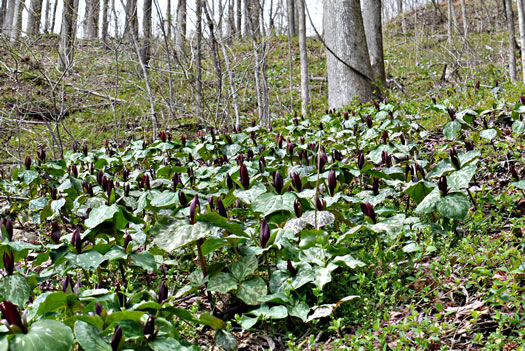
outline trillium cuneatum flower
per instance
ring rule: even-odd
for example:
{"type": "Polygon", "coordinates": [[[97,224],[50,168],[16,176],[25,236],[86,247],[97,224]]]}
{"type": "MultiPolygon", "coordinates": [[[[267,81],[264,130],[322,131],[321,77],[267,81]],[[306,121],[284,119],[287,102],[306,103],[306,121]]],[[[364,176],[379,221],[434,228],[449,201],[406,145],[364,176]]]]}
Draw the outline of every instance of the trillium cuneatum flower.
{"type": "Polygon", "coordinates": [[[196,220],[195,221],[195,216],[197,211],[197,207],[200,207],[199,199],[197,194],[195,194],[193,199],[190,205],[190,222],[191,224],[195,224],[196,220]]]}
{"type": "Polygon", "coordinates": [[[61,236],[61,228],[59,224],[55,222],[53,224],[52,222],[51,239],[55,244],[59,244],[61,236]]]}
{"type": "Polygon", "coordinates": [[[163,303],[168,297],[168,289],[166,284],[166,280],[162,280],[159,290],[159,292],[157,300],[158,303],[163,303]]]}
{"type": "Polygon", "coordinates": [[[274,187],[278,194],[281,194],[283,187],[284,183],[283,178],[280,172],[278,171],[276,171],[274,175],[274,179],[273,183],[274,187]]]}
{"type": "Polygon", "coordinates": [[[12,251],[10,250],[5,250],[3,254],[3,261],[4,267],[8,275],[12,275],[14,271],[14,255],[12,251]]]}
{"type": "Polygon", "coordinates": [[[112,351],[118,351],[121,343],[122,342],[123,334],[121,327],[117,325],[117,327],[116,327],[112,338],[111,345],[112,351]]]}
{"type": "Polygon", "coordinates": [[[372,183],[372,187],[374,196],[378,195],[379,191],[379,178],[375,177],[374,176],[372,183]]]}
{"type": "Polygon", "coordinates": [[[321,152],[318,157],[317,160],[318,158],[317,166],[319,170],[319,172],[322,172],[324,167],[328,161],[328,158],[326,153],[325,152],[321,152]]]}
{"type": "Polygon", "coordinates": [[[249,190],[250,180],[248,172],[246,165],[243,162],[240,167],[240,178],[241,184],[245,190],[249,190]]]}
{"type": "Polygon", "coordinates": [[[441,192],[442,195],[446,195],[448,191],[447,177],[444,175],[442,176],[441,176],[438,182],[438,187],[441,192]]]}
{"type": "Polygon", "coordinates": [[[27,333],[27,328],[22,321],[21,316],[16,306],[11,302],[7,300],[3,300],[5,301],[0,302],[0,310],[2,318],[6,320],[10,327],[15,326],[20,329],[23,333],[27,333]]]}
{"type": "Polygon", "coordinates": [[[368,202],[364,203],[362,203],[360,204],[361,210],[364,214],[370,218],[375,225],[377,223],[377,219],[374,207],[368,202]]]}
{"type": "Polygon", "coordinates": [[[73,234],[72,237],[72,245],[75,247],[77,254],[81,254],[82,252],[82,240],[81,236],[80,231],[79,229],[76,229],[73,234]]]}
{"type": "Polygon", "coordinates": [[[24,163],[27,170],[28,170],[32,167],[31,166],[32,161],[30,156],[28,156],[30,155],[26,156],[24,163]]]}
{"type": "Polygon", "coordinates": [[[178,194],[179,201],[182,207],[186,207],[188,203],[186,196],[182,190],[180,190],[178,194]]]}
{"type": "Polygon", "coordinates": [[[266,248],[266,246],[270,238],[270,230],[267,222],[265,218],[264,217],[261,223],[260,234],[260,244],[262,248],[266,248]]]}
{"type": "Polygon", "coordinates": [[[364,167],[365,161],[364,155],[363,152],[360,152],[358,158],[357,164],[360,170],[364,167]]]}
{"type": "Polygon", "coordinates": [[[331,169],[329,172],[328,177],[328,186],[330,194],[333,197],[335,193],[335,191],[337,184],[336,175],[335,170],[331,169]]]}
{"type": "Polygon", "coordinates": [[[299,199],[296,198],[294,201],[294,211],[296,215],[297,218],[299,218],[301,217],[303,212],[302,205],[299,199]]]}
{"type": "Polygon", "coordinates": [[[227,218],[227,212],[223,203],[221,199],[219,197],[217,200],[217,209],[220,216],[227,218]]]}
{"type": "Polygon", "coordinates": [[[460,169],[460,162],[455,147],[451,147],[453,148],[450,150],[449,149],[449,153],[451,160],[451,162],[456,169],[460,169]]]}
{"type": "Polygon", "coordinates": [[[292,184],[296,190],[298,192],[302,192],[303,188],[302,182],[300,177],[296,172],[292,172],[291,176],[291,180],[292,184]]]}

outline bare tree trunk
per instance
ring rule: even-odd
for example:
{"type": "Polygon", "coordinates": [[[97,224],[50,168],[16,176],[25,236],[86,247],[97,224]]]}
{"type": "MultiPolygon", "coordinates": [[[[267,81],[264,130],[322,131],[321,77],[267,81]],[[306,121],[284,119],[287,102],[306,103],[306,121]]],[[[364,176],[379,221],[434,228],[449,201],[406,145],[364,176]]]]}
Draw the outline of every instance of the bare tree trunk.
{"type": "Polygon", "coordinates": [[[295,11],[294,0],[287,0],[287,12],[288,22],[289,32],[291,37],[295,37],[297,34],[296,30],[295,17],[295,11]]]}
{"type": "Polygon", "coordinates": [[[327,48],[327,54],[328,92],[329,108],[342,108],[349,104],[357,96],[362,103],[373,98],[371,80],[372,73],[359,0],[324,0],[323,15],[323,26],[325,34],[325,41],[327,48]]]}
{"type": "Polygon", "coordinates": [[[509,48],[508,46],[509,62],[509,76],[511,81],[516,81],[517,76],[516,71],[516,58],[514,50],[515,44],[515,33],[514,20],[514,16],[512,8],[512,0],[505,0],[507,21],[508,38],[508,42],[509,48]]]}
{"type": "Polygon", "coordinates": [[[381,6],[381,0],[362,0],[362,12],[365,32],[370,60],[374,78],[380,86],[380,88],[384,88],[386,85],[386,78],[384,62],[382,29],[381,6]]]}
{"type": "Polygon", "coordinates": [[[137,6],[137,0],[127,0],[125,9],[126,13],[126,20],[125,29],[123,35],[126,37],[131,38],[131,34],[130,31],[133,31],[133,35],[138,39],[138,29],[137,6]]]}
{"type": "Polygon", "coordinates": [[[401,17],[402,30],[405,35],[406,32],[406,27],[404,11],[403,6],[403,0],[397,0],[398,15],[402,16],[401,17]]]}
{"type": "Polygon", "coordinates": [[[73,58],[74,46],[74,37],[75,23],[74,19],[75,15],[75,0],[64,0],[61,36],[59,52],[59,58],[58,62],[61,70],[68,68],[71,63],[73,58]]]}
{"type": "Polygon", "coordinates": [[[202,69],[201,65],[202,45],[202,0],[196,0],[196,58],[196,73],[195,77],[196,91],[195,97],[196,107],[196,112],[197,116],[202,116],[202,69]]]}
{"type": "Polygon", "coordinates": [[[50,17],[49,19],[50,14],[51,0],[46,0],[45,12],[44,17],[44,33],[47,34],[49,33],[49,27],[50,17]]]}
{"type": "Polygon", "coordinates": [[[172,8],[171,1],[172,0],[167,0],[166,19],[166,28],[165,30],[167,37],[168,40],[171,40],[172,15],[171,6],[172,8]]]}
{"type": "Polygon", "coordinates": [[[452,11],[453,6],[453,2],[452,0],[448,0],[448,14],[447,33],[449,50],[452,51],[454,46],[453,39],[453,9],[452,11]]]}
{"type": "Polygon", "coordinates": [[[236,25],[236,36],[239,38],[241,38],[242,34],[242,0],[236,0],[236,25]]]}
{"type": "Polygon", "coordinates": [[[10,28],[10,32],[9,39],[11,44],[14,45],[18,40],[20,34],[22,22],[22,12],[24,4],[24,0],[15,0],[14,2],[12,22],[10,28]]]}
{"type": "Polygon", "coordinates": [[[144,0],[143,5],[143,25],[144,43],[142,48],[140,52],[141,54],[142,61],[146,68],[149,66],[151,51],[152,26],[152,0],[144,0]]]}
{"type": "Polygon", "coordinates": [[[249,8],[251,0],[244,0],[243,15],[245,20],[244,21],[244,35],[247,37],[251,36],[250,35],[250,30],[249,21],[250,23],[249,14],[249,8]]]}
{"type": "Polygon", "coordinates": [[[98,39],[98,29],[100,6],[100,0],[87,0],[86,3],[85,26],[85,34],[86,38],[91,39],[98,39]]]}
{"type": "Polygon", "coordinates": [[[462,16],[463,20],[463,33],[466,40],[468,33],[468,27],[467,16],[465,0],[460,0],[462,16]]]}
{"type": "Polygon", "coordinates": [[[298,21],[299,37],[300,60],[301,64],[301,86],[302,106],[301,110],[304,117],[309,115],[310,98],[309,77],[308,57],[307,55],[306,34],[306,30],[305,7],[304,0],[298,0],[296,1],[299,23],[298,21]]]}
{"type": "Polygon", "coordinates": [[[184,53],[185,40],[186,34],[186,0],[178,0],[177,9],[177,14],[175,33],[175,47],[176,53],[180,55],[184,53]]]}
{"type": "Polygon", "coordinates": [[[101,37],[103,42],[106,43],[107,41],[109,22],[109,17],[108,19],[109,11],[109,0],[103,0],[103,4],[102,23],[102,30],[101,37]]]}
{"type": "Polygon", "coordinates": [[[27,20],[27,31],[28,35],[35,35],[39,34],[40,26],[41,22],[42,8],[42,0],[31,0],[29,13],[27,20]]]}
{"type": "Polygon", "coordinates": [[[524,0],[517,0],[518,10],[519,29],[520,35],[521,57],[522,62],[521,67],[522,71],[523,81],[525,84],[525,15],[524,0]]]}
{"type": "MultiPolygon", "coordinates": [[[[234,0],[228,0],[228,4],[227,27],[227,33],[226,37],[228,41],[232,39],[235,34],[236,28],[235,30],[235,25],[234,4],[234,0]]],[[[221,36],[222,38],[222,34],[221,32],[221,36]]]]}
{"type": "Polygon", "coordinates": [[[51,22],[51,33],[53,33],[55,32],[56,20],[56,15],[57,11],[58,3],[59,0],[55,0],[53,11],[52,21],[51,22]]]}
{"type": "Polygon", "coordinates": [[[5,19],[7,11],[7,6],[8,0],[3,0],[0,9],[0,32],[2,31],[5,21],[5,19]]]}
{"type": "Polygon", "coordinates": [[[6,14],[3,25],[2,31],[5,35],[9,37],[11,32],[13,23],[13,19],[15,12],[16,0],[5,0],[6,2],[6,14]]]}

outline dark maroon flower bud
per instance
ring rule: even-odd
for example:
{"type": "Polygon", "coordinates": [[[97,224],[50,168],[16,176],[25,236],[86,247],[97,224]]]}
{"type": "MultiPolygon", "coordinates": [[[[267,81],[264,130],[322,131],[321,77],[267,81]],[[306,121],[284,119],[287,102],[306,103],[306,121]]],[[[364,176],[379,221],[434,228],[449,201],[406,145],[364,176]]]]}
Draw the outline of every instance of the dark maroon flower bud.
{"type": "Polygon", "coordinates": [[[12,275],[14,270],[14,255],[13,253],[10,249],[6,249],[3,254],[3,261],[4,267],[8,275],[12,275]]]}
{"type": "Polygon", "coordinates": [[[267,222],[265,218],[264,217],[261,223],[260,236],[260,244],[262,248],[266,248],[266,246],[270,238],[270,230],[267,222]]]}
{"type": "Polygon", "coordinates": [[[150,315],[147,320],[144,326],[143,327],[143,333],[147,338],[153,336],[155,332],[155,317],[150,315]]]}
{"type": "Polygon", "coordinates": [[[448,191],[447,179],[445,175],[441,176],[438,182],[438,187],[441,192],[442,195],[446,195],[448,191]]]}
{"type": "Polygon", "coordinates": [[[434,105],[438,102],[437,101],[435,97],[432,97],[432,101],[434,105]]]}
{"type": "Polygon", "coordinates": [[[250,181],[248,171],[246,166],[243,162],[240,167],[240,176],[241,184],[245,190],[248,190],[249,189],[250,181]]]}
{"type": "Polygon", "coordinates": [[[193,157],[191,153],[188,153],[188,162],[193,162],[193,157]]]}
{"type": "Polygon", "coordinates": [[[328,157],[327,157],[326,153],[322,152],[318,155],[317,160],[318,158],[317,165],[319,172],[322,172],[324,167],[328,161],[328,157]]]}
{"type": "Polygon", "coordinates": [[[279,171],[276,171],[274,175],[273,184],[274,187],[278,194],[281,194],[283,187],[284,184],[282,175],[281,174],[279,171]]]}
{"type": "Polygon", "coordinates": [[[326,208],[326,203],[323,198],[324,197],[320,197],[316,196],[316,207],[318,211],[324,211],[326,208]]]}
{"type": "Polygon", "coordinates": [[[214,204],[213,196],[211,196],[207,198],[207,200],[210,210],[212,210],[213,211],[215,207],[214,204]]]}
{"type": "Polygon", "coordinates": [[[27,329],[23,322],[20,314],[16,306],[11,302],[7,300],[3,300],[5,301],[0,302],[0,311],[3,319],[7,320],[10,325],[15,326],[22,330],[23,334],[27,332],[27,329]]]}
{"type": "Polygon", "coordinates": [[[257,146],[256,135],[255,131],[251,131],[250,133],[250,137],[253,142],[255,146],[257,146]]]}
{"type": "Polygon", "coordinates": [[[233,189],[233,182],[230,175],[229,174],[228,172],[226,175],[226,184],[229,190],[233,189]]]}
{"type": "Polygon", "coordinates": [[[378,223],[377,222],[377,220],[375,210],[373,206],[368,202],[364,203],[361,203],[360,206],[363,213],[371,219],[374,224],[378,223]]]}
{"type": "Polygon", "coordinates": [[[188,205],[188,201],[186,197],[186,196],[182,190],[180,190],[178,194],[179,201],[182,206],[182,207],[186,207],[188,205]]]}
{"type": "Polygon", "coordinates": [[[124,194],[125,196],[129,196],[130,190],[130,185],[128,184],[127,183],[124,187],[124,194]]]}
{"type": "Polygon", "coordinates": [[[353,128],[353,132],[354,136],[357,136],[358,131],[357,124],[355,124],[353,128]]]}
{"type": "Polygon", "coordinates": [[[72,144],[72,146],[74,153],[80,152],[79,151],[80,145],[78,141],[74,141],[72,144]]]}
{"type": "Polygon", "coordinates": [[[451,120],[455,120],[456,116],[456,111],[451,107],[449,107],[447,111],[451,119],[451,120]]]}
{"type": "Polygon", "coordinates": [[[41,149],[41,150],[37,152],[37,155],[40,161],[44,163],[45,163],[46,159],[46,151],[45,149],[41,149]]]}
{"type": "Polygon", "coordinates": [[[248,160],[252,160],[254,158],[254,154],[252,150],[253,149],[249,149],[247,153],[247,158],[248,160]]]}
{"type": "Polygon", "coordinates": [[[251,121],[251,126],[254,127],[255,127],[257,122],[254,120],[251,121]]]}
{"type": "Polygon", "coordinates": [[[302,182],[300,177],[296,172],[292,172],[291,176],[292,182],[292,184],[294,187],[298,192],[302,192],[303,188],[302,182]]]}
{"type": "Polygon", "coordinates": [[[417,162],[415,166],[416,176],[417,174],[420,178],[421,179],[425,179],[425,171],[422,166],[418,163],[417,162]]]}
{"type": "Polygon", "coordinates": [[[474,146],[472,142],[468,141],[465,142],[465,147],[467,151],[472,151],[474,148],[474,146]]]}
{"type": "Polygon", "coordinates": [[[81,288],[83,288],[83,285],[79,277],[78,276],[77,281],[73,289],[73,291],[77,296],[81,288]]]}
{"type": "Polygon", "coordinates": [[[168,289],[166,285],[166,280],[162,280],[159,291],[157,302],[161,304],[168,298],[168,289]]]}
{"type": "Polygon", "coordinates": [[[301,144],[305,144],[305,137],[303,136],[301,136],[300,139],[299,138],[301,144]]]}
{"type": "Polygon", "coordinates": [[[159,138],[163,141],[161,142],[166,142],[167,140],[167,134],[163,131],[162,130],[159,134],[159,138]]]}
{"type": "Polygon", "coordinates": [[[374,196],[377,196],[379,192],[379,178],[375,177],[374,176],[372,183],[372,187],[374,196]]]}
{"type": "Polygon", "coordinates": [[[404,136],[402,133],[400,136],[400,141],[402,145],[406,145],[406,141],[404,136]]]}
{"type": "Polygon", "coordinates": [[[384,131],[382,134],[381,139],[383,144],[386,144],[388,139],[388,135],[389,136],[387,131],[384,131]]]}
{"type": "Polygon", "coordinates": [[[338,150],[334,150],[333,155],[333,159],[337,161],[341,161],[343,160],[343,156],[342,152],[338,150]]]}
{"type": "Polygon", "coordinates": [[[324,130],[324,126],[322,122],[320,122],[318,127],[320,131],[321,130],[324,130]]]}
{"type": "Polygon", "coordinates": [[[142,179],[145,189],[149,190],[151,189],[150,182],[150,177],[146,174],[142,176],[142,179]]]}
{"type": "Polygon", "coordinates": [[[295,126],[299,126],[298,125],[299,122],[297,118],[293,118],[292,121],[295,126]]]}
{"type": "Polygon", "coordinates": [[[24,163],[27,170],[28,170],[32,167],[31,166],[32,161],[30,156],[28,156],[30,155],[26,156],[24,163]]]}
{"type": "Polygon", "coordinates": [[[99,171],[97,174],[97,182],[101,187],[103,182],[104,176],[104,175],[103,171],[99,171]]]}
{"type": "Polygon", "coordinates": [[[13,224],[9,216],[7,218],[3,220],[2,233],[5,239],[6,237],[8,241],[11,241],[13,237],[13,224]]]}
{"type": "Polygon", "coordinates": [[[129,177],[130,172],[129,171],[127,168],[124,168],[122,172],[122,176],[124,181],[127,181],[129,177]]]}
{"type": "Polygon", "coordinates": [[[368,128],[371,128],[373,124],[371,117],[368,116],[366,119],[366,123],[368,128]]]}
{"type": "Polygon", "coordinates": [[[345,111],[343,117],[344,115],[344,119],[347,120],[348,120],[349,116],[349,115],[348,111],[345,111]]]}
{"type": "Polygon", "coordinates": [[[176,191],[177,185],[180,184],[182,185],[182,182],[180,177],[178,173],[174,173],[173,178],[172,176],[173,191],[176,191]]]}
{"type": "Polygon", "coordinates": [[[73,165],[71,168],[71,170],[73,174],[74,177],[77,178],[78,178],[78,169],[76,165],[73,165]]]}
{"type": "Polygon", "coordinates": [[[450,151],[449,149],[449,153],[451,160],[451,162],[456,169],[460,169],[460,162],[455,147],[453,147],[450,151]]]}
{"type": "Polygon", "coordinates": [[[479,90],[480,88],[480,82],[478,79],[475,86],[476,90],[479,90]]]}
{"type": "Polygon", "coordinates": [[[519,181],[520,179],[519,175],[514,165],[515,164],[510,164],[509,168],[510,170],[511,176],[515,181],[519,181]]]}
{"type": "Polygon", "coordinates": [[[374,104],[377,111],[381,110],[380,109],[380,105],[378,101],[375,101],[374,104]]]}
{"type": "Polygon", "coordinates": [[[186,140],[185,136],[181,136],[180,142],[181,140],[181,144],[184,148],[186,145],[186,140]]]}
{"type": "Polygon", "coordinates": [[[408,182],[411,177],[413,173],[412,165],[406,164],[405,169],[405,181],[407,181],[408,182]]]}
{"type": "Polygon", "coordinates": [[[96,302],[95,309],[96,314],[99,316],[101,316],[103,312],[104,308],[99,302],[96,302]]]}
{"type": "Polygon", "coordinates": [[[197,211],[197,207],[200,207],[199,199],[197,194],[195,194],[193,199],[190,205],[190,222],[191,224],[195,224],[196,220],[195,219],[195,215],[197,211]]]}
{"type": "Polygon", "coordinates": [[[278,145],[279,149],[282,149],[284,140],[284,137],[283,136],[279,134],[278,145]]]}
{"type": "Polygon", "coordinates": [[[292,156],[293,155],[294,147],[292,143],[290,142],[288,142],[287,145],[287,150],[290,156],[292,156]]]}
{"type": "Polygon", "coordinates": [[[300,218],[302,216],[303,212],[302,204],[301,204],[300,200],[296,198],[294,201],[294,211],[296,215],[297,218],[300,218]]]}
{"type": "Polygon", "coordinates": [[[291,275],[292,277],[296,277],[295,276],[297,272],[296,268],[293,265],[290,259],[288,259],[287,262],[287,270],[291,275]]]}
{"type": "Polygon", "coordinates": [[[329,172],[328,177],[328,186],[330,194],[333,197],[335,193],[335,190],[337,183],[335,170],[331,169],[329,172]]]}
{"type": "Polygon", "coordinates": [[[128,232],[124,238],[124,248],[126,251],[129,245],[132,241],[132,237],[128,232]]]}
{"type": "Polygon", "coordinates": [[[57,200],[58,196],[57,191],[57,189],[54,185],[51,189],[51,196],[52,200],[57,200]]]}
{"type": "Polygon", "coordinates": [[[243,207],[242,204],[242,203],[238,198],[235,202],[235,207],[239,209],[243,207]]]}
{"type": "Polygon", "coordinates": [[[382,151],[382,160],[383,164],[387,167],[391,167],[392,163],[391,157],[386,151],[382,151]]]}
{"type": "Polygon", "coordinates": [[[225,135],[226,142],[230,145],[234,143],[233,142],[230,136],[229,135],[225,135]]]}
{"type": "Polygon", "coordinates": [[[123,337],[123,335],[121,327],[117,325],[117,327],[116,327],[112,338],[111,345],[112,351],[118,351],[119,349],[119,347],[123,337]]]}
{"type": "Polygon", "coordinates": [[[59,244],[61,236],[61,228],[59,224],[57,222],[53,222],[52,225],[51,235],[51,239],[55,244],[59,244]]]}
{"type": "Polygon", "coordinates": [[[72,276],[66,275],[66,277],[62,285],[62,291],[66,293],[67,293],[69,288],[70,288],[72,292],[74,284],[74,283],[71,277],[72,276]]]}
{"type": "Polygon", "coordinates": [[[358,157],[358,161],[357,163],[360,170],[364,167],[365,161],[365,160],[363,152],[360,152],[358,157]]]}
{"type": "Polygon", "coordinates": [[[77,229],[73,232],[72,239],[72,244],[75,248],[77,253],[80,254],[82,251],[82,240],[81,236],[80,231],[81,230],[77,229]]]}
{"type": "Polygon", "coordinates": [[[227,212],[223,203],[220,197],[219,199],[218,197],[217,202],[217,209],[220,216],[227,218],[227,212]]]}
{"type": "Polygon", "coordinates": [[[88,148],[87,144],[84,144],[82,149],[84,156],[87,156],[88,154],[88,148]]]}

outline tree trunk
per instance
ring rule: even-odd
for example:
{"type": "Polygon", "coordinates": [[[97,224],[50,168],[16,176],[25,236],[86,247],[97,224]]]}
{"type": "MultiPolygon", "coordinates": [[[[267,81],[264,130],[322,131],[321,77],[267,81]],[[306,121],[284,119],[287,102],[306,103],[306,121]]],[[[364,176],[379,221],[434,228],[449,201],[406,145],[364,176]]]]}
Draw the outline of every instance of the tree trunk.
{"type": "Polygon", "coordinates": [[[515,33],[514,20],[514,16],[512,8],[512,0],[505,0],[507,21],[508,38],[508,42],[509,48],[508,46],[509,62],[509,75],[511,81],[516,81],[517,74],[516,73],[516,58],[514,49],[515,47],[515,33]]]}
{"type": "Polygon", "coordinates": [[[453,39],[453,9],[452,11],[453,6],[453,2],[452,0],[448,0],[448,18],[447,33],[449,50],[452,51],[454,46],[453,39]]]}
{"type": "Polygon", "coordinates": [[[7,11],[7,4],[8,0],[3,0],[0,9],[0,32],[3,27],[5,22],[5,19],[7,11]]]}
{"type": "Polygon", "coordinates": [[[172,18],[172,14],[171,7],[172,9],[171,0],[167,0],[166,20],[166,35],[169,41],[170,39],[171,41],[172,18]]]}
{"type": "Polygon", "coordinates": [[[143,27],[144,43],[141,49],[141,55],[142,61],[146,68],[150,65],[149,64],[151,53],[152,26],[152,0],[144,0],[143,5],[143,27]]]}
{"type": "Polygon", "coordinates": [[[342,108],[349,104],[357,96],[361,102],[369,101],[372,97],[372,90],[371,79],[372,73],[364,29],[360,4],[360,0],[324,0],[323,15],[323,26],[325,34],[325,41],[327,48],[327,64],[329,108],[342,108]]]}
{"type": "Polygon", "coordinates": [[[51,24],[51,30],[50,28],[51,33],[53,33],[55,32],[56,20],[57,9],[59,0],[55,0],[54,6],[53,9],[53,14],[51,24]]]}
{"type": "Polygon", "coordinates": [[[137,0],[127,0],[126,5],[125,14],[126,12],[126,18],[125,29],[123,35],[129,39],[132,37],[130,31],[133,31],[133,35],[138,39],[138,29],[137,6],[137,0]]]}
{"type": "Polygon", "coordinates": [[[10,27],[10,32],[9,39],[11,44],[14,45],[18,40],[20,34],[22,22],[22,13],[24,5],[24,0],[15,0],[14,2],[11,26],[10,27]]]}
{"type": "Polygon", "coordinates": [[[100,6],[100,0],[87,0],[86,3],[85,26],[85,34],[86,38],[91,39],[98,39],[98,29],[100,6]]]}
{"type": "Polygon", "coordinates": [[[3,25],[2,30],[2,32],[7,35],[5,36],[10,36],[12,24],[13,24],[13,19],[15,11],[16,0],[3,0],[6,1],[6,14],[3,25]]]}
{"type": "Polygon", "coordinates": [[[398,15],[402,16],[401,17],[402,30],[404,34],[405,32],[406,34],[406,28],[404,12],[403,5],[403,0],[397,0],[398,15]]]}
{"type": "Polygon", "coordinates": [[[249,16],[249,8],[251,0],[244,0],[243,14],[244,18],[244,36],[249,37],[250,35],[250,30],[249,21],[250,23],[249,16]]]}
{"type": "Polygon", "coordinates": [[[363,0],[362,5],[362,11],[364,26],[367,42],[369,55],[374,78],[382,89],[386,86],[386,80],[383,49],[382,27],[381,8],[381,0],[363,0]]]}
{"type": "Polygon", "coordinates": [[[202,69],[201,65],[202,45],[202,5],[201,0],[196,0],[196,68],[195,82],[196,92],[195,96],[196,108],[196,116],[202,116],[202,69]]]}
{"type": "Polygon", "coordinates": [[[109,0],[103,0],[103,4],[102,23],[102,30],[101,37],[103,42],[106,43],[108,34],[109,20],[108,16],[109,14],[109,0]]]}
{"type": "Polygon", "coordinates": [[[241,38],[242,34],[242,0],[236,0],[236,25],[236,36],[239,38],[241,38]]]}
{"type": "Polygon", "coordinates": [[[305,7],[304,0],[298,0],[296,1],[299,23],[298,21],[299,37],[300,60],[301,64],[301,92],[302,100],[301,111],[304,116],[308,116],[309,114],[310,99],[309,76],[308,58],[307,54],[306,35],[306,28],[305,7]]]}
{"type": "Polygon", "coordinates": [[[177,9],[177,14],[175,33],[175,49],[178,54],[183,54],[184,52],[185,41],[186,33],[186,0],[178,0],[177,9]]]}
{"type": "Polygon", "coordinates": [[[291,37],[295,37],[297,35],[295,21],[295,11],[294,0],[287,0],[287,12],[288,24],[289,32],[291,37]]]}
{"type": "Polygon", "coordinates": [[[40,26],[41,22],[42,8],[42,0],[31,0],[30,7],[27,20],[27,31],[28,35],[35,35],[39,34],[40,26]]]}
{"type": "Polygon", "coordinates": [[[49,33],[50,17],[49,19],[50,14],[51,0],[46,0],[45,12],[44,17],[44,33],[47,34],[49,33]]]}
{"type": "Polygon", "coordinates": [[[462,16],[463,20],[463,33],[466,40],[468,33],[468,27],[467,16],[465,0],[460,0],[462,16]]]}
{"type": "MultiPolygon", "coordinates": [[[[228,8],[227,23],[227,33],[226,37],[228,41],[234,36],[235,32],[235,26],[234,5],[234,1],[232,0],[228,0],[228,5],[227,3],[228,8]]],[[[222,38],[222,34],[221,32],[221,36],[222,38]]]]}
{"type": "Polygon", "coordinates": [[[517,0],[518,10],[519,29],[520,35],[521,56],[522,64],[521,66],[523,78],[523,82],[525,83],[525,15],[524,0],[517,0]]]}
{"type": "Polygon", "coordinates": [[[59,52],[59,66],[61,70],[65,70],[71,64],[73,57],[75,20],[74,21],[75,11],[75,0],[64,0],[61,36],[59,52]]]}

